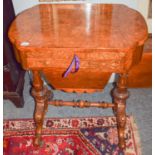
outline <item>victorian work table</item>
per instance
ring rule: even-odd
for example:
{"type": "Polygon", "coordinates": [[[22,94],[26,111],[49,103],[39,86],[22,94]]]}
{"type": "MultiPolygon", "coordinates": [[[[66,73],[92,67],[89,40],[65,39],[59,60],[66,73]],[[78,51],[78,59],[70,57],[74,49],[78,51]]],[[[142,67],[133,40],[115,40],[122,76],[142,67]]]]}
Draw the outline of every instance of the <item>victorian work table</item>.
{"type": "Polygon", "coordinates": [[[138,64],[141,59],[144,43],[147,38],[147,26],[142,16],[138,12],[123,5],[109,4],[87,4],[63,4],[59,5],[49,4],[43,4],[35,6],[19,14],[13,22],[9,30],[9,38],[14,46],[16,58],[25,70],[29,70],[33,73],[32,90],[32,94],[35,100],[36,106],[35,105],[34,119],[36,123],[36,134],[34,142],[35,145],[39,145],[41,140],[41,135],[44,116],[46,109],[47,111],[48,104],[59,106],[91,107],[112,108],[116,117],[118,128],[119,147],[125,148],[124,132],[126,120],[125,105],[128,97],[127,84],[127,74],[133,66],[138,64]],[[44,84],[44,80],[46,79],[53,89],[57,89],[69,92],[88,92],[99,91],[103,89],[109,78],[112,73],[118,73],[118,79],[115,87],[112,92],[113,99],[113,103],[102,102],[102,103],[90,102],[86,101],[68,102],[57,100],[52,102],[52,94],[48,88],[44,84]]]}

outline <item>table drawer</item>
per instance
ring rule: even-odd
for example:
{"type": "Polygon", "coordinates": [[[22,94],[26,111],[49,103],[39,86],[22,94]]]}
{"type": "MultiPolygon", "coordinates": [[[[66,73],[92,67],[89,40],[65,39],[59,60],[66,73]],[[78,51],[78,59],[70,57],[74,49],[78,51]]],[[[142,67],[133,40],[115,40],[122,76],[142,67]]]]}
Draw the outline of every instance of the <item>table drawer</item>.
{"type": "Polygon", "coordinates": [[[70,64],[72,61],[75,55],[79,58],[80,62],[80,69],[93,69],[107,71],[115,71],[119,70],[119,71],[123,69],[123,64],[125,60],[125,54],[122,52],[108,52],[101,50],[79,50],[67,49],[69,50],[63,49],[59,49],[53,50],[53,49],[50,51],[46,50],[46,55],[45,52],[38,51],[40,52],[27,52],[26,55],[26,64],[27,68],[60,68],[67,69],[70,64]]]}

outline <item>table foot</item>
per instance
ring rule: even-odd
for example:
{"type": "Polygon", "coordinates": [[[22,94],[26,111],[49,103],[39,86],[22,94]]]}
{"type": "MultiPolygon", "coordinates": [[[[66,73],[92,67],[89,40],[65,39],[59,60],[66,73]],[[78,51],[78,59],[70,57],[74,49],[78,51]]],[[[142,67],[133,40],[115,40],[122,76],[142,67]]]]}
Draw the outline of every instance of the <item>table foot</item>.
{"type": "Polygon", "coordinates": [[[41,133],[40,135],[35,136],[33,143],[34,146],[36,147],[40,147],[42,143],[41,137],[41,133]]]}

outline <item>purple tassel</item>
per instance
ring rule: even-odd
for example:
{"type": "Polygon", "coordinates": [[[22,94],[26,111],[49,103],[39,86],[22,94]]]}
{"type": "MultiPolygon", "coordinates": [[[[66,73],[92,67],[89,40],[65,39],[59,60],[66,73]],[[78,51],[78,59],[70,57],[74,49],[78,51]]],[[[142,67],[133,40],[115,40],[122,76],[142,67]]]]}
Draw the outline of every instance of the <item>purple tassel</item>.
{"type": "Polygon", "coordinates": [[[63,74],[62,77],[65,78],[67,77],[69,73],[76,73],[79,69],[80,65],[80,61],[78,57],[79,56],[74,55],[74,57],[71,63],[67,69],[63,74]],[[73,72],[72,69],[75,64],[75,69],[73,72]]]}

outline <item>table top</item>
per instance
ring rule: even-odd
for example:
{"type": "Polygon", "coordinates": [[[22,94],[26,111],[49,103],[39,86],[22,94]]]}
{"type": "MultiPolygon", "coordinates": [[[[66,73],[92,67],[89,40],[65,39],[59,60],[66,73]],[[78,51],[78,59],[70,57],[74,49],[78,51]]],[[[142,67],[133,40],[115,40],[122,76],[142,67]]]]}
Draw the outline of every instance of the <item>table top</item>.
{"type": "Polygon", "coordinates": [[[143,17],[142,17],[140,13],[124,5],[116,4],[93,4],[87,3],[85,4],[44,4],[38,5],[26,10],[17,16],[13,22],[9,30],[9,37],[11,41],[18,49],[23,48],[29,49],[30,48],[74,48],[113,49],[117,49],[127,50],[131,48],[136,45],[139,46],[143,44],[147,37],[147,27],[143,17]]]}

